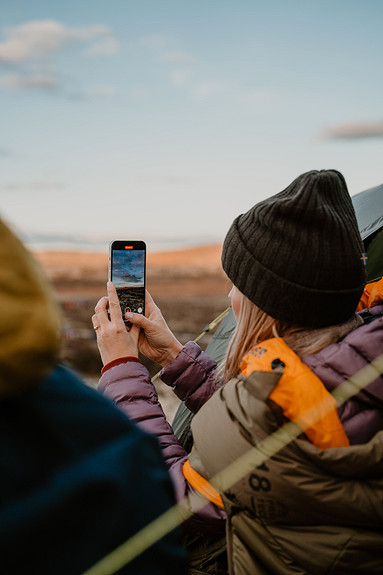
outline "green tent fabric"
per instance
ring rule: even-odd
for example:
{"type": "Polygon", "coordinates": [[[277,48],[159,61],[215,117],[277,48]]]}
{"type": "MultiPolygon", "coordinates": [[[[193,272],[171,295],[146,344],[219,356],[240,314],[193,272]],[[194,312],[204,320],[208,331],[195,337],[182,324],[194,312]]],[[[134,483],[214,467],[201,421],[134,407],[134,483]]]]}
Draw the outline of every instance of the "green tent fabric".
{"type": "MultiPolygon", "coordinates": [[[[205,350],[207,354],[218,363],[222,361],[225,355],[228,343],[236,325],[236,321],[231,308],[229,312],[225,317],[217,329],[212,339],[205,350]]],[[[192,447],[192,436],[190,428],[190,423],[192,419],[193,415],[183,402],[181,402],[175,415],[172,425],[175,434],[186,451],[190,452],[192,447]]]]}
{"type": "Polygon", "coordinates": [[[383,184],[372,188],[370,188],[353,196],[352,200],[356,214],[360,233],[365,245],[366,251],[368,257],[367,272],[367,280],[371,281],[383,276],[383,184]]]}
{"type": "Polygon", "coordinates": [[[367,281],[372,281],[382,277],[383,273],[383,228],[375,233],[368,245],[367,250],[368,261],[367,268],[367,281]]]}
{"type": "Polygon", "coordinates": [[[364,240],[383,227],[383,184],[382,184],[373,188],[370,188],[355,195],[351,198],[356,214],[359,230],[363,240],[364,240]]]}

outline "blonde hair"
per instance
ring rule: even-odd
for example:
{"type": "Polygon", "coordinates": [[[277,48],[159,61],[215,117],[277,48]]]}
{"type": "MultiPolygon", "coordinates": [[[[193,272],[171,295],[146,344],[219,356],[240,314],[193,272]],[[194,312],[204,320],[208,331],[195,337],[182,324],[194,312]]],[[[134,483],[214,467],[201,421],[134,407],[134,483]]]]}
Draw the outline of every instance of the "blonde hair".
{"type": "Polygon", "coordinates": [[[348,330],[348,326],[354,318],[344,324],[328,328],[312,329],[294,325],[273,318],[264,312],[241,293],[241,301],[237,321],[237,326],[232,336],[225,358],[218,371],[218,377],[226,381],[238,375],[243,357],[249,353],[255,346],[268,339],[282,337],[289,346],[299,357],[316,353],[340,338],[348,330]]]}

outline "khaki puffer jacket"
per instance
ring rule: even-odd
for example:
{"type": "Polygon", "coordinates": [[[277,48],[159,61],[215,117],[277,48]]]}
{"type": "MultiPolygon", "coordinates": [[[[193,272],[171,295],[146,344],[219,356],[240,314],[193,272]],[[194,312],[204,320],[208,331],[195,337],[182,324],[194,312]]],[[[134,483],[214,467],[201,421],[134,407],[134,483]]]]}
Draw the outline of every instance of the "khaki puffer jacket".
{"type": "MultiPolygon", "coordinates": [[[[379,575],[383,570],[383,434],[381,430],[367,444],[319,449],[302,434],[263,464],[246,472],[243,478],[232,487],[223,489],[222,497],[227,514],[227,544],[230,575],[344,575],[356,572],[379,575]]],[[[232,380],[214,394],[197,413],[192,423],[194,447],[189,459],[192,467],[205,478],[211,478],[280,427],[283,416],[279,407],[269,398],[282,376],[279,369],[270,372],[255,371],[248,377],[242,376],[232,380]]]]}

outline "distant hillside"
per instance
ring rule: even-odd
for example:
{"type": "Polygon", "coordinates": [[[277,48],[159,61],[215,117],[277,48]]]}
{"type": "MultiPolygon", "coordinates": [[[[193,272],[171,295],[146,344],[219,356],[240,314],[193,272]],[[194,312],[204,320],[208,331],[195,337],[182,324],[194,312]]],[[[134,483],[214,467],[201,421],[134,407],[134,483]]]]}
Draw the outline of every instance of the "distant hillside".
{"type": "MultiPolygon", "coordinates": [[[[42,252],[32,252],[37,260],[45,269],[49,277],[54,278],[58,276],[76,277],[90,274],[94,277],[106,277],[108,265],[108,255],[105,253],[94,253],[70,251],[46,251],[42,252]]],[[[191,268],[208,269],[212,271],[221,270],[220,256],[221,258],[221,245],[216,244],[170,251],[150,253],[148,251],[147,260],[147,266],[151,268],[162,268],[166,267],[177,268],[191,268]]]]}

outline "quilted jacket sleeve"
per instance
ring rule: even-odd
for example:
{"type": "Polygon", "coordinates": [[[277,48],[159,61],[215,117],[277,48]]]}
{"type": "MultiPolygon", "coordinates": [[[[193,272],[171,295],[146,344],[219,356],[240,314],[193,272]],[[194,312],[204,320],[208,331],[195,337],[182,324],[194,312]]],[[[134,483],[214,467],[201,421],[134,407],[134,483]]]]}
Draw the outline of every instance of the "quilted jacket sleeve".
{"type": "MultiPolygon", "coordinates": [[[[188,457],[187,453],[180,444],[166,418],[163,410],[158,400],[157,392],[150,380],[149,372],[142,364],[129,362],[112,367],[103,374],[99,382],[99,389],[109,397],[119,408],[142,428],[151,434],[156,435],[162,449],[164,458],[172,478],[175,490],[177,501],[182,501],[195,491],[183,476],[183,466],[188,457]]],[[[224,510],[210,503],[189,520],[185,526],[186,530],[196,532],[221,535],[224,533],[226,516],[224,510]]],[[[186,508],[189,502],[185,502],[186,508]]]]}
{"type": "Polygon", "coordinates": [[[217,364],[209,356],[205,354],[197,344],[193,342],[188,342],[184,347],[179,354],[160,374],[162,381],[171,387],[177,396],[183,401],[192,413],[196,413],[200,408],[223,383],[216,379],[216,374],[217,364]]]}

